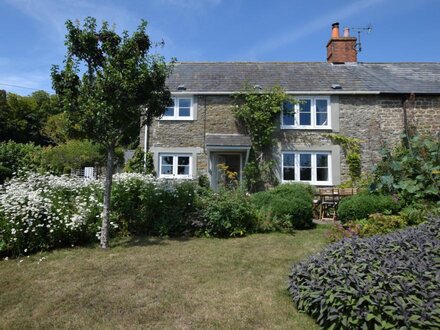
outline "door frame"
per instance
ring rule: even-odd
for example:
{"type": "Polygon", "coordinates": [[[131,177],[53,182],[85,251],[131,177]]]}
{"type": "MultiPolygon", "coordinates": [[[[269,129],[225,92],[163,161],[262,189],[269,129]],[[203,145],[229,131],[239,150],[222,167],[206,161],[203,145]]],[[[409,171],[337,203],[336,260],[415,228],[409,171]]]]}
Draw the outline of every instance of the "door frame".
{"type": "Polygon", "coordinates": [[[232,155],[239,156],[240,158],[240,165],[238,181],[239,179],[239,185],[243,184],[242,183],[243,173],[243,152],[237,151],[216,151],[214,152],[210,152],[209,161],[209,170],[211,174],[211,187],[215,190],[219,189],[218,188],[218,174],[217,165],[219,164],[218,160],[218,156],[223,155],[232,155]]]}

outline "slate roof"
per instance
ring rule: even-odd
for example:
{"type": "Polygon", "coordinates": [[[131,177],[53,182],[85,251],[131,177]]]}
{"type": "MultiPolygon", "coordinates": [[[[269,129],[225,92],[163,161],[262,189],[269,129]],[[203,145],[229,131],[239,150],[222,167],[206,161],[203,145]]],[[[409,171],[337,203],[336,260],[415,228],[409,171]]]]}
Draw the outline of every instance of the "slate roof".
{"type": "Polygon", "coordinates": [[[238,147],[250,147],[251,145],[251,141],[249,136],[233,134],[206,134],[206,144],[209,148],[210,146],[214,147],[219,146],[225,147],[223,146],[238,147]]]}
{"type": "Polygon", "coordinates": [[[167,80],[167,84],[172,92],[178,92],[178,85],[185,85],[187,93],[196,92],[206,93],[213,92],[236,92],[242,90],[245,83],[249,83],[252,87],[257,84],[264,88],[269,88],[275,85],[279,85],[289,92],[333,92],[344,93],[367,92],[394,93],[423,93],[440,94],[440,63],[368,63],[340,64],[336,65],[323,62],[195,62],[177,62],[174,67],[173,72],[167,80]],[[333,84],[340,84],[342,89],[338,90],[332,89],[333,84]]]}

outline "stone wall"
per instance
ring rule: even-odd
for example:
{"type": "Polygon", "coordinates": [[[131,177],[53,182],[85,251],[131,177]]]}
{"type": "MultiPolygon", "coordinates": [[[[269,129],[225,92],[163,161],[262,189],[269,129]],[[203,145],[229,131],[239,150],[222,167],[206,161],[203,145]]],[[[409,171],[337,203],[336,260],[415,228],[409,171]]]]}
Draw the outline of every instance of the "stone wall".
{"type": "MultiPolygon", "coordinates": [[[[379,151],[385,146],[392,147],[397,145],[401,141],[401,137],[404,132],[404,117],[403,102],[407,99],[408,95],[368,95],[362,96],[355,95],[351,96],[340,96],[340,134],[358,138],[362,140],[361,146],[362,150],[362,168],[363,172],[370,172],[374,164],[381,159],[379,151]]],[[[431,135],[440,133],[440,96],[416,96],[415,104],[407,108],[407,123],[408,127],[415,127],[417,132],[421,134],[429,134],[431,135]]],[[[341,165],[342,181],[348,179],[348,168],[343,154],[342,159],[341,165]]]]}
{"type": "MultiPolygon", "coordinates": [[[[339,134],[361,139],[362,159],[362,168],[363,172],[369,172],[374,164],[380,160],[379,150],[385,145],[392,146],[399,143],[404,127],[403,104],[405,98],[401,95],[339,95],[339,134]]],[[[196,96],[195,100],[196,104],[197,120],[191,121],[154,121],[150,131],[150,146],[166,148],[181,147],[197,147],[204,151],[197,155],[197,162],[198,174],[206,174],[208,164],[205,146],[205,134],[244,134],[244,130],[236,121],[232,113],[233,99],[227,96],[196,96]]],[[[437,134],[440,130],[440,96],[424,96],[418,97],[416,94],[416,99],[412,107],[407,110],[408,126],[416,126],[419,133],[426,134],[437,134]]],[[[305,146],[332,145],[331,141],[321,135],[323,133],[330,133],[332,130],[316,130],[302,131],[276,129],[275,137],[278,142],[273,148],[279,151],[297,145],[305,146]]],[[[341,149],[340,156],[340,164],[341,182],[348,179],[348,167],[345,162],[345,157],[341,149]]],[[[143,143],[143,129],[141,135],[141,143],[143,143]]]]}

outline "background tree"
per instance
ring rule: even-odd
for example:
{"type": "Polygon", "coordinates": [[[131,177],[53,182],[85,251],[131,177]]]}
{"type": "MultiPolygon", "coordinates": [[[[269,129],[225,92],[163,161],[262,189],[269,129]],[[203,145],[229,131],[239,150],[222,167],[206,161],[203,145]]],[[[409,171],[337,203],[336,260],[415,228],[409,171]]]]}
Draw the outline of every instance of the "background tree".
{"type": "Polygon", "coordinates": [[[162,56],[149,54],[152,45],[146,31],[147,24],[144,20],[132,35],[125,30],[120,37],[105,21],[98,31],[95,18],[87,17],[81,27],[79,21],[75,24],[69,19],[66,23],[67,31],[66,40],[67,51],[63,70],[56,66],[52,66],[52,76],[53,86],[59,97],[62,108],[66,111],[67,117],[72,134],[100,143],[105,147],[107,154],[103,217],[101,232],[101,248],[108,248],[108,232],[112,178],[116,146],[126,145],[138,136],[142,118],[147,118],[151,115],[161,115],[172,102],[170,93],[164,84],[172,66],[166,64],[162,56]]]}
{"type": "Polygon", "coordinates": [[[22,96],[12,93],[7,93],[4,91],[0,91],[0,141],[7,141],[11,140],[20,143],[27,143],[31,142],[40,145],[48,145],[54,142],[50,137],[46,135],[43,129],[47,122],[48,118],[61,112],[57,105],[56,96],[43,91],[37,91],[28,96],[22,96]]]}

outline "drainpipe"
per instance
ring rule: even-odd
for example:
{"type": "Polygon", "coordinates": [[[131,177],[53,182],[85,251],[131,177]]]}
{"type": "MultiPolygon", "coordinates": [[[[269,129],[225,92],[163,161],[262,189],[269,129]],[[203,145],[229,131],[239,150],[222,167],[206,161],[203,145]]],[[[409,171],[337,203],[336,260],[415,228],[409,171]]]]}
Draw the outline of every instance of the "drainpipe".
{"type": "Polygon", "coordinates": [[[206,94],[204,97],[203,95],[204,105],[204,123],[203,140],[203,150],[205,154],[206,152],[206,134],[207,116],[207,99],[206,94]]]}
{"type": "Polygon", "coordinates": [[[146,155],[148,148],[148,124],[144,125],[144,171],[146,168],[146,155]]]}
{"type": "Polygon", "coordinates": [[[404,132],[404,136],[405,134],[403,141],[405,148],[409,149],[409,133],[410,135],[408,124],[408,115],[407,110],[410,108],[414,107],[415,98],[415,94],[411,93],[408,97],[408,98],[402,100],[403,106],[403,116],[404,132]]]}

